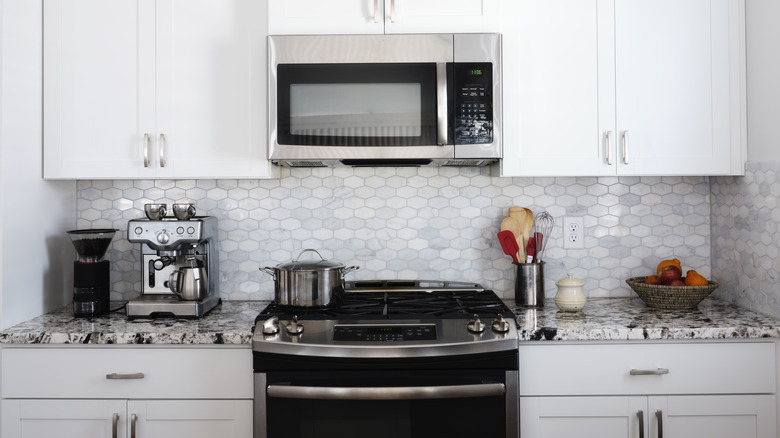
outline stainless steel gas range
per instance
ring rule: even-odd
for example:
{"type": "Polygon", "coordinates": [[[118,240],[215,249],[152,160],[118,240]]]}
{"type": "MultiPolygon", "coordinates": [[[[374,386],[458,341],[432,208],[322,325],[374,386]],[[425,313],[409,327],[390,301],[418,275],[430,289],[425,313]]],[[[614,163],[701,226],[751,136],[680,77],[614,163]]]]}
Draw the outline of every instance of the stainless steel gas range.
{"type": "Polygon", "coordinates": [[[323,308],[294,308],[270,304],[256,319],[253,341],[255,381],[255,438],[338,437],[430,437],[518,436],[518,336],[513,313],[496,294],[475,284],[394,280],[348,282],[339,306],[323,308]]]}

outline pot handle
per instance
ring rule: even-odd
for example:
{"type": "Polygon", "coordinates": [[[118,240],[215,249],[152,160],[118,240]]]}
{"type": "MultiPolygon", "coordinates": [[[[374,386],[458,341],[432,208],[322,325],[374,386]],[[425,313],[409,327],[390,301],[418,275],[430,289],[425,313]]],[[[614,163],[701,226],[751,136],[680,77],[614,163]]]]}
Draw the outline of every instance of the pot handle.
{"type": "Polygon", "coordinates": [[[302,251],[298,254],[298,256],[291,262],[297,262],[304,253],[311,251],[315,253],[320,257],[322,261],[325,261],[326,260],[317,250],[313,249],[306,249],[302,251]]]}
{"type": "Polygon", "coordinates": [[[347,273],[360,269],[359,268],[358,266],[349,266],[351,267],[346,267],[342,270],[342,274],[341,275],[342,279],[345,277],[347,273]]]}
{"type": "Polygon", "coordinates": [[[263,267],[258,269],[272,276],[275,282],[277,278],[275,269],[270,267],[263,267]]]}

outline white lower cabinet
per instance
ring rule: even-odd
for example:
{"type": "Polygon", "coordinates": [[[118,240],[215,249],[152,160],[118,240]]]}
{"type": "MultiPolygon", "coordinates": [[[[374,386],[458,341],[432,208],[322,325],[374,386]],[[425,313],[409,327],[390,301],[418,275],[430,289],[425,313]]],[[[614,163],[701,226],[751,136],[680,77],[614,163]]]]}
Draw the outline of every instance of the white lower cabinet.
{"type": "Polygon", "coordinates": [[[749,343],[713,343],[648,344],[612,344],[520,346],[520,413],[521,437],[547,438],[580,437],[619,438],[751,438],[777,438],[775,344],[771,342],[749,343]]]}
{"type": "Polygon", "coordinates": [[[249,438],[252,434],[252,400],[88,400],[74,399],[70,400],[2,400],[2,436],[9,438],[39,438],[43,437],[78,438],[138,437],[159,438],[179,436],[193,438],[249,438]]]}
{"type": "Polygon", "coordinates": [[[203,348],[179,346],[170,348],[140,347],[28,347],[2,348],[2,392],[0,434],[3,438],[37,438],[41,437],[76,438],[156,438],[180,436],[194,438],[251,438],[253,422],[253,383],[251,349],[247,348],[203,348]]]}

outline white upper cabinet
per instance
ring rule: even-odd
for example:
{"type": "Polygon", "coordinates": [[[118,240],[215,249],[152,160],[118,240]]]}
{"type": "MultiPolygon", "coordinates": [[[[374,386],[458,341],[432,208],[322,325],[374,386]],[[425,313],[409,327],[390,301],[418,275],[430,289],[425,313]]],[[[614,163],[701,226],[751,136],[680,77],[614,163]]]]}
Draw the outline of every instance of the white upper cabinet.
{"type": "Polygon", "coordinates": [[[227,178],[271,176],[273,170],[266,158],[266,48],[265,5],[252,0],[115,0],[44,0],[44,177],[49,178],[99,179],[104,178],[227,178]]]}
{"type": "Polygon", "coordinates": [[[500,18],[501,0],[289,0],[269,0],[269,33],[273,35],[298,34],[371,34],[394,33],[465,33],[498,32],[500,28],[500,18]]]}
{"type": "Polygon", "coordinates": [[[502,169],[503,176],[702,175],[742,174],[746,153],[744,26],[744,0],[517,0],[503,3],[505,139],[502,169]]]}

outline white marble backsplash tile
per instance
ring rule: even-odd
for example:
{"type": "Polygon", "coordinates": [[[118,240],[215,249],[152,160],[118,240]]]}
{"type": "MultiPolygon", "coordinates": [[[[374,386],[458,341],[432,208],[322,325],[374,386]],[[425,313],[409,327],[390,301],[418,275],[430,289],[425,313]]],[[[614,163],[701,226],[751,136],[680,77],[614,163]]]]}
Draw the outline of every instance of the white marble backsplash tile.
{"type": "Polygon", "coordinates": [[[514,270],[510,257],[503,254],[496,235],[510,205],[525,206],[537,213],[547,209],[557,220],[546,250],[545,281],[547,297],[555,296],[555,281],[569,273],[584,280],[587,296],[634,296],[623,280],[629,276],[648,275],[662,258],[677,257],[689,268],[710,276],[710,182],[708,177],[506,178],[492,176],[496,168],[337,168],[329,169],[284,169],[282,178],[273,180],[113,180],[80,181],[78,185],[78,228],[114,227],[120,229],[106,257],[112,262],[113,299],[130,298],[140,292],[140,249],[126,240],[127,220],[142,217],[145,202],[195,202],[199,214],[217,216],[220,230],[220,295],[227,300],[272,299],[273,278],[257,269],[289,261],[305,248],[319,249],[324,257],[361,268],[347,275],[347,280],[384,278],[395,279],[435,279],[477,282],[506,298],[513,298],[514,270]],[[563,250],[562,217],[577,216],[584,218],[585,249],[563,250]]]}

